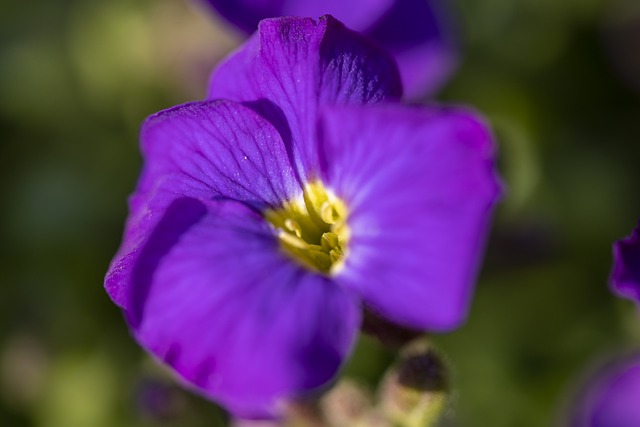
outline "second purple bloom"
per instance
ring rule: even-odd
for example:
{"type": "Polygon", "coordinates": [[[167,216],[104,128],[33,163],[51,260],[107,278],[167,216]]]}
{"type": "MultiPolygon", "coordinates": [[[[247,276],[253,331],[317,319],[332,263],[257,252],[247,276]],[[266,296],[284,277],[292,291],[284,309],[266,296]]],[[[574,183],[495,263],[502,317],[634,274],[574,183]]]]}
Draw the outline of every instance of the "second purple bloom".
{"type": "Polygon", "coordinates": [[[449,78],[457,62],[457,47],[454,38],[454,31],[449,14],[451,5],[450,0],[201,0],[211,5],[226,19],[247,34],[253,33],[262,19],[283,16],[315,17],[330,14],[344,22],[349,28],[362,32],[393,55],[398,64],[406,95],[411,98],[416,98],[431,95],[449,78]]]}

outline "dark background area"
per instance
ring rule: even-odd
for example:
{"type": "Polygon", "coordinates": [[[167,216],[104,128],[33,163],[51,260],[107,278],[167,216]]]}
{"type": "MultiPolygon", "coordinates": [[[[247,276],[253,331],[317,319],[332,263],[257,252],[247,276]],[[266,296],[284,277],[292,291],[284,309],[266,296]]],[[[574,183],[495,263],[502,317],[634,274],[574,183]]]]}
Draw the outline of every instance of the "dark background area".
{"type": "MultiPolygon", "coordinates": [[[[204,96],[208,72],[241,38],[204,9],[178,0],[5,0],[0,3],[0,367],[0,425],[15,427],[211,426],[227,424],[224,413],[213,405],[183,391],[133,343],[119,312],[102,289],[103,274],[120,241],[126,210],[126,197],[134,187],[141,162],[137,147],[137,128],[145,116],[164,108],[204,96]]],[[[449,84],[437,97],[440,101],[472,105],[490,118],[500,145],[500,165],[508,193],[499,209],[467,325],[452,334],[432,338],[452,366],[454,382],[452,417],[454,425],[503,427],[560,424],[563,408],[589,367],[601,360],[640,347],[640,322],[632,303],[618,300],[607,290],[612,242],[630,233],[640,215],[640,1],[633,0],[464,0],[457,3],[463,48],[462,63],[449,84]]],[[[391,355],[369,338],[363,338],[345,374],[371,385],[391,360],[391,355]]]]}

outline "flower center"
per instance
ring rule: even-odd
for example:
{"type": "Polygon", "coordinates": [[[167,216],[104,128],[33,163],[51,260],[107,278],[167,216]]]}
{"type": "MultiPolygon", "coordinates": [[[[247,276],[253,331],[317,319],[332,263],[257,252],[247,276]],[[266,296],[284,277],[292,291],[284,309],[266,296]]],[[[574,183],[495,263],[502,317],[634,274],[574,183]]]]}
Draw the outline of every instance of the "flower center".
{"type": "Polygon", "coordinates": [[[346,223],[347,211],[345,204],[330,191],[326,189],[321,181],[314,181],[306,185],[302,195],[299,199],[285,203],[281,208],[268,210],[264,214],[265,218],[276,228],[282,249],[291,257],[306,267],[319,272],[332,275],[337,273],[343,265],[346,254],[349,235],[349,229],[346,223]]]}

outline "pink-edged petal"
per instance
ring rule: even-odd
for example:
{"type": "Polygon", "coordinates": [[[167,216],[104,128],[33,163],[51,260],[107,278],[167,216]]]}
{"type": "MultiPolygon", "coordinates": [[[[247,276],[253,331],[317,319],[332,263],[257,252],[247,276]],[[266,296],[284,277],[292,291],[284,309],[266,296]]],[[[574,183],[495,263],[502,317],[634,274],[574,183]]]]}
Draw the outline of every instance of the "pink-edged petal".
{"type": "Polygon", "coordinates": [[[129,201],[130,212],[125,229],[123,242],[110,267],[105,280],[106,289],[114,301],[121,306],[126,305],[126,297],[122,291],[122,283],[127,282],[134,262],[140,249],[168,205],[178,197],[189,196],[203,201],[221,197],[234,198],[257,208],[276,206],[300,193],[301,187],[296,179],[288,157],[287,149],[273,125],[251,109],[240,104],[229,101],[208,101],[182,105],[156,114],[147,119],[141,130],[141,148],[146,161],[136,189],[129,201]]]}
{"type": "Polygon", "coordinates": [[[492,208],[501,192],[494,167],[494,150],[492,138],[486,127],[474,114],[458,109],[417,108],[387,106],[383,107],[336,107],[325,112],[321,125],[322,145],[324,153],[323,177],[328,186],[345,201],[349,212],[348,222],[351,232],[345,264],[336,280],[359,293],[372,308],[391,320],[405,326],[443,331],[458,326],[466,316],[478,264],[481,257],[492,208]]]}
{"type": "Polygon", "coordinates": [[[294,162],[300,177],[305,180],[317,170],[317,150],[316,127],[318,106],[330,104],[366,104],[398,99],[401,94],[401,86],[396,64],[389,56],[356,33],[347,29],[331,16],[326,16],[317,21],[292,17],[268,19],[261,22],[257,33],[238,51],[218,67],[212,75],[208,95],[210,99],[223,98],[245,102],[270,120],[279,130],[285,143],[291,145],[294,162]]]}
{"type": "Polygon", "coordinates": [[[203,202],[182,197],[171,204],[142,250],[128,286],[130,297],[126,315],[137,340],[156,357],[172,367],[185,382],[204,395],[222,404],[237,416],[249,418],[275,416],[286,399],[306,393],[324,385],[333,378],[351,347],[360,322],[360,311],[357,299],[326,277],[308,272],[290,260],[281,252],[272,228],[253,209],[234,201],[203,202]]]}
{"type": "Polygon", "coordinates": [[[640,225],[630,234],[630,236],[615,243],[613,250],[614,256],[614,261],[613,270],[611,276],[611,287],[616,294],[622,297],[630,299],[640,305],[640,225]]]}
{"type": "Polygon", "coordinates": [[[302,1],[298,0],[202,0],[212,6],[227,20],[245,32],[250,34],[255,30],[262,19],[281,16],[314,17],[330,14],[337,17],[351,28],[355,30],[362,31],[377,21],[383,13],[389,9],[395,0],[306,0],[302,1]]]}

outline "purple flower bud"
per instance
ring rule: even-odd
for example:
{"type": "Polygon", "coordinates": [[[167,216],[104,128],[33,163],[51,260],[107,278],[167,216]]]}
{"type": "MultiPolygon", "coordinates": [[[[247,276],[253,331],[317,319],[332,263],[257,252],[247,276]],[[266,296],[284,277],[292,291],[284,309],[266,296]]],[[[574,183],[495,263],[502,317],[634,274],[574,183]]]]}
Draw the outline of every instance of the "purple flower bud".
{"type": "Polygon", "coordinates": [[[447,405],[449,394],[449,376],[448,369],[438,352],[429,344],[423,340],[416,340],[405,347],[399,360],[387,372],[380,387],[380,405],[384,414],[397,426],[406,427],[424,427],[437,425],[447,405]]]}

